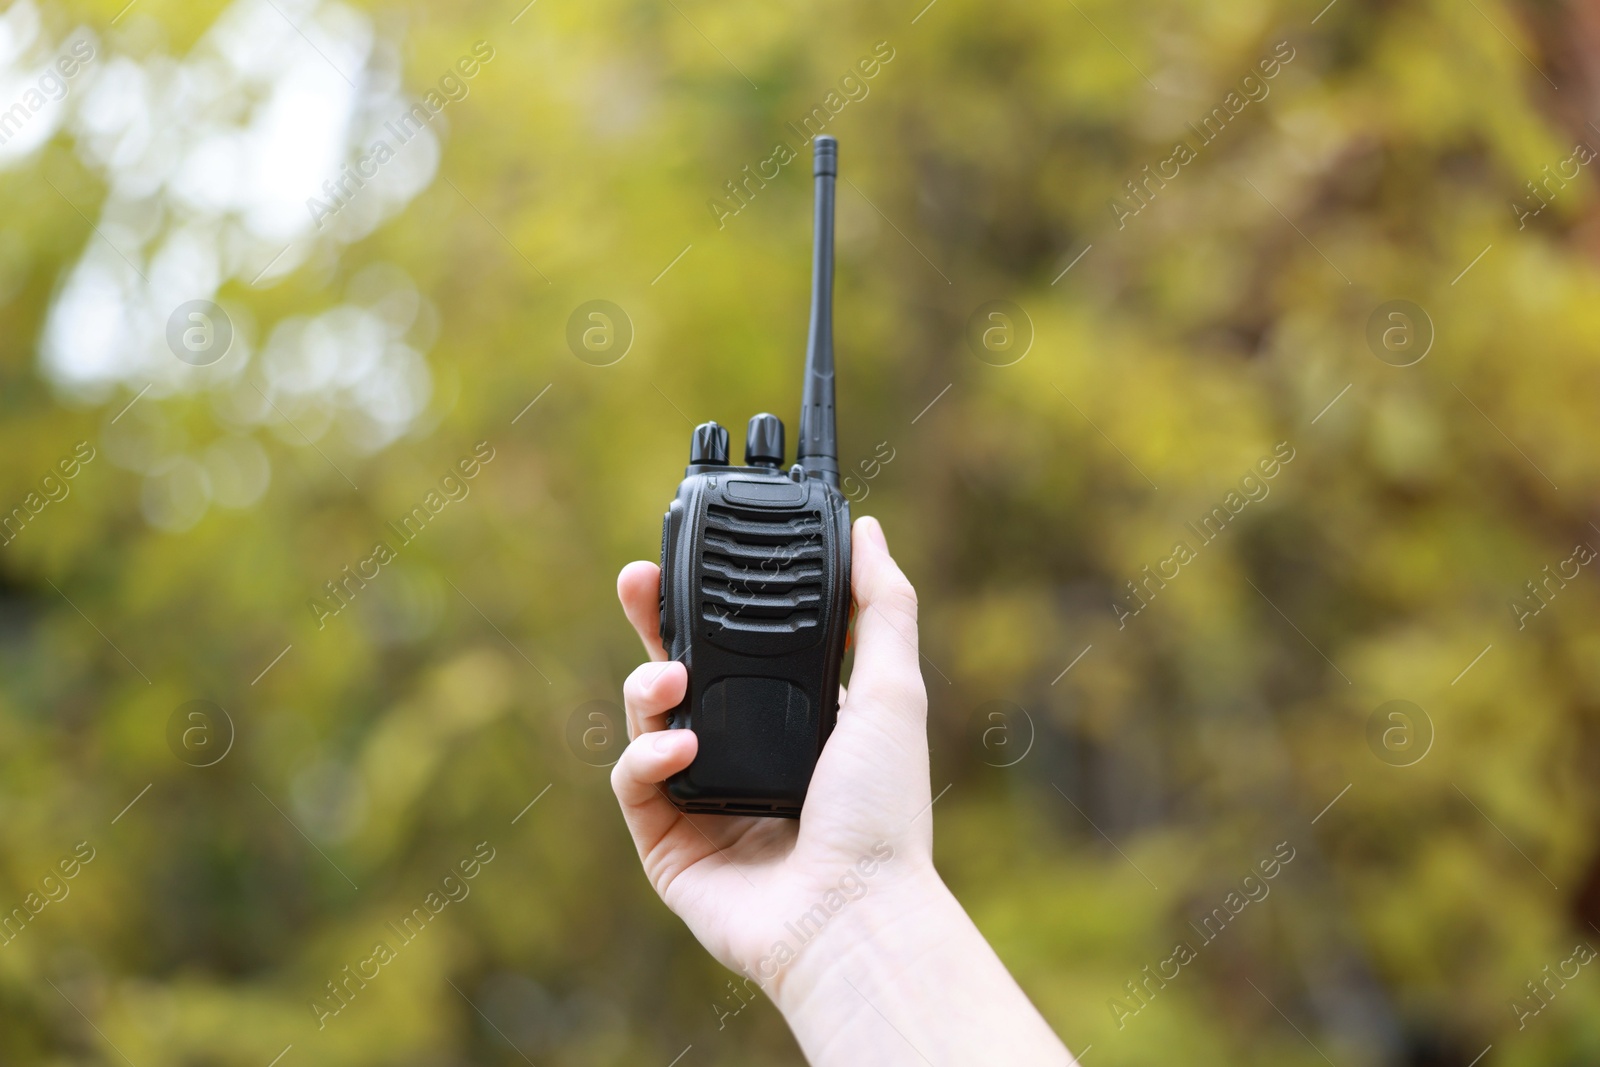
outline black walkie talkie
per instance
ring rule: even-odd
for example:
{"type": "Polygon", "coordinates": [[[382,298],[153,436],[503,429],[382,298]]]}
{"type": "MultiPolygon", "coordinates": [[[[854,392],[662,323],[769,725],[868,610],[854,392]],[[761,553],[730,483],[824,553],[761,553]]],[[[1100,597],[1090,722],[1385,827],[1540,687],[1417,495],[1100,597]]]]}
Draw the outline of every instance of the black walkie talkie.
{"type": "Polygon", "coordinates": [[[668,654],[688,667],[687,696],[671,713],[670,727],[695,731],[699,750],[690,766],[668,780],[667,793],[682,811],[798,818],[817,759],[835,724],[850,608],[850,521],[848,501],[841,493],[835,419],[832,317],[834,207],[837,142],[820,135],[813,140],[815,193],[813,291],[796,464],[784,472],[784,426],[775,415],[760,413],[749,420],[744,466],[730,466],[728,431],[713,421],[695,427],[687,472],[664,519],[661,571],[661,637],[668,654]]]}

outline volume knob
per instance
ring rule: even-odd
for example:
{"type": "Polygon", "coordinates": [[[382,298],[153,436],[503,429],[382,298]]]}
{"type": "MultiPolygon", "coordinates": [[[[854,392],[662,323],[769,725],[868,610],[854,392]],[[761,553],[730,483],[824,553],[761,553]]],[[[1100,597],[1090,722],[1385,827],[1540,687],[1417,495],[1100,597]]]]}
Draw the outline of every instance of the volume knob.
{"type": "Polygon", "coordinates": [[[727,465],[729,460],[729,432],[714,421],[701,424],[695,428],[692,439],[690,461],[691,465],[727,465]]]}
{"type": "Polygon", "coordinates": [[[785,449],[785,431],[781,419],[769,413],[762,413],[752,417],[748,425],[745,461],[747,465],[777,467],[782,465],[785,449]]]}

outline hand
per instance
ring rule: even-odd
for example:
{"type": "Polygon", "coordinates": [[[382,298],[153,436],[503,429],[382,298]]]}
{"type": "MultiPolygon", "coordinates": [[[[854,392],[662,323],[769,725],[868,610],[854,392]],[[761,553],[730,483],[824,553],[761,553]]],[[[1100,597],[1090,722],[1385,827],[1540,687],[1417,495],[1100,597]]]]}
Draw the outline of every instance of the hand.
{"type": "Polygon", "coordinates": [[[660,784],[693,760],[698,742],[691,730],[665,730],[667,712],[683,699],[688,681],[684,666],[667,660],[657,636],[659,569],[650,563],[630,563],[618,577],[619,596],[652,661],[635,670],[623,686],[631,741],[612,773],[612,782],[648,878],[666,903],[718,960],[759,984],[781,1011],[814,1067],[943,1063],[1076,1066],[1072,1058],[935,872],[931,857],[932,818],[926,733],[927,698],[919,668],[916,596],[891,556],[877,520],[857,520],[852,536],[856,653],[848,691],[842,690],[837,724],[817,763],[800,820],[683,814],[671,803],[660,784]]]}
{"type": "Polygon", "coordinates": [[[690,764],[698,748],[692,730],[666,730],[666,714],[684,698],[688,675],[682,663],[668,661],[658,636],[658,566],[643,561],[629,564],[618,577],[618,595],[652,662],[637,667],[623,686],[631,742],[613,770],[612,783],[648,878],[661,897],[720,962],[755,979],[776,1001],[792,958],[841,910],[855,908],[864,896],[904,911],[942,887],[933,869],[925,689],[919,666],[916,595],[890,554],[879,522],[864,517],[853,524],[852,580],[856,607],[854,667],[847,692],[843,689],[837,724],[816,765],[800,820],[683,814],[670,802],[660,783],[690,764]]]}

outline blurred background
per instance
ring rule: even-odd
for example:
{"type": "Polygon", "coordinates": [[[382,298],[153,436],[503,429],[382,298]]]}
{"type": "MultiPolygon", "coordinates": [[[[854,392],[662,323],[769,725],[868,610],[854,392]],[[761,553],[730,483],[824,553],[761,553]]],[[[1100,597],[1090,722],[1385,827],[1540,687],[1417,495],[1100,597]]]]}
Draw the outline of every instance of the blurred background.
{"type": "Polygon", "coordinates": [[[615,571],[653,557],[694,422],[797,411],[809,280],[811,134],[840,138],[838,334],[841,437],[855,512],[876,514],[921,596],[940,868],[1044,1014],[1089,1065],[1573,1065],[1600,1062],[1600,615],[1599,404],[1600,4],[1532,0],[995,4],[964,0],[728,6],[698,0],[435,4],[333,0],[14,2],[0,14],[0,1053],[5,1064],[799,1064],[799,1054],[771,1005],[745,1002],[644,882],[609,789],[622,679],[642,656],[614,601],[615,571]]]}

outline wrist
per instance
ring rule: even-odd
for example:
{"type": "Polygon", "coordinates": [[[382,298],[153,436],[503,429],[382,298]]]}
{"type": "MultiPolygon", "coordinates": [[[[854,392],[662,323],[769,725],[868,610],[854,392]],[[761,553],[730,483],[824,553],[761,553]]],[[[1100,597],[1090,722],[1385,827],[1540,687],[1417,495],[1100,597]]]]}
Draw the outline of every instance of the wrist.
{"type": "Polygon", "coordinates": [[[818,1067],[893,1062],[1003,1063],[1020,1066],[1074,1067],[1075,1062],[925,858],[837,912],[767,987],[809,1061],[818,1067]]]}
{"type": "MultiPolygon", "coordinates": [[[[844,989],[840,976],[849,972],[858,984],[891,980],[894,974],[913,963],[921,951],[966,916],[929,861],[906,859],[904,868],[884,871],[885,876],[868,883],[867,891],[860,898],[848,901],[819,928],[789,924],[790,943],[798,943],[793,958],[779,969],[767,988],[777,1008],[792,1022],[797,1015],[816,1009],[820,1002],[830,1002],[844,989]]],[[[902,862],[897,856],[885,868],[902,862]]]]}

